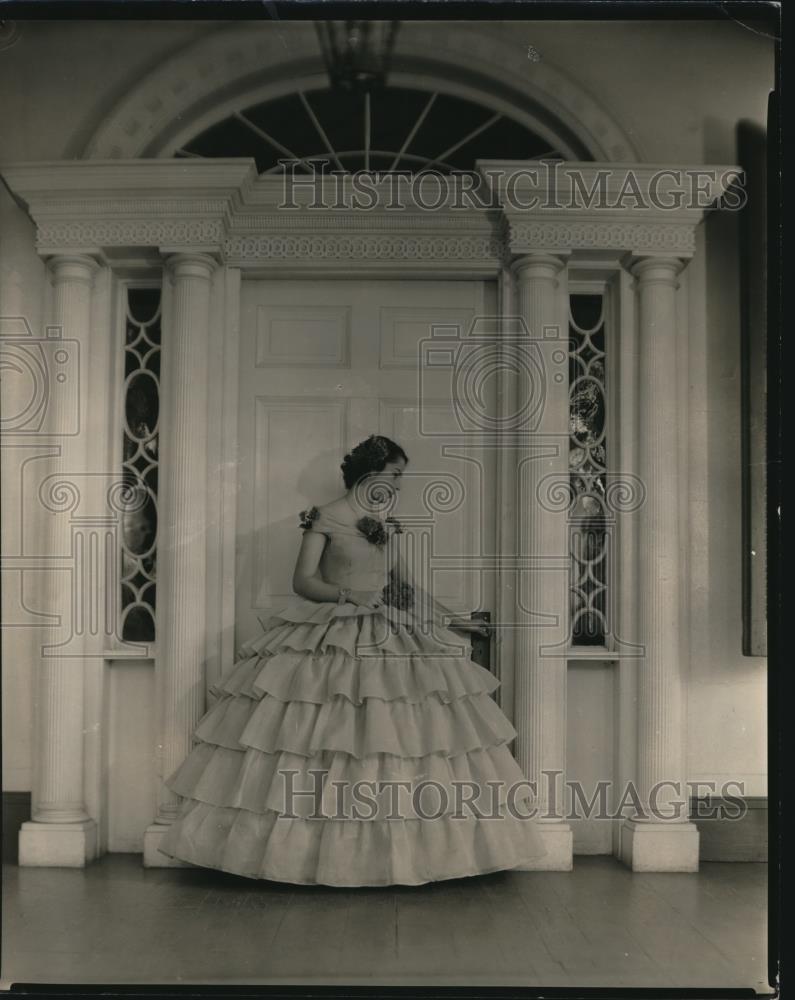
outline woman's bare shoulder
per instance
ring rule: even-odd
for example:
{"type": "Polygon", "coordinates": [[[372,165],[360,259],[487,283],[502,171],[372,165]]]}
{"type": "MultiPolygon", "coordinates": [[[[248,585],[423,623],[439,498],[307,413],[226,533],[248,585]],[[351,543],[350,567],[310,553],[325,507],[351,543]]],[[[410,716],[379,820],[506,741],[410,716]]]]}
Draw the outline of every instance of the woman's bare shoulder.
{"type": "Polygon", "coordinates": [[[350,506],[344,497],[322,504],[314,504],[299,513],[300,527],[329,535],[331,531],[345,529],[351,523],[348,515],[352,513],[350,506]]]}

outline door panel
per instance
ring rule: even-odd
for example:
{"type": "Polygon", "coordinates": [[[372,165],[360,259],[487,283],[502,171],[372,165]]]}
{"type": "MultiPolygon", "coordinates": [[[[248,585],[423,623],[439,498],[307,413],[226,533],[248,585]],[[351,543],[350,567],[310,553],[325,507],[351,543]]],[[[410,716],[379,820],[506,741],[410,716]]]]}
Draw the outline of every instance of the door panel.
{"type": "MultiPolygon", "coordinates": [[[[423,370],[421,401],[418,364],[422,342],[440,325],[465,337],[474,319],[485,310],[493,314],[495,296],[492,284],[472,281],[267,281],[259,279],[243,282],[241,297],[239,448],[239,490],[237,528],[236,644],[256,635],[270,610],[292,599],[291,578],[301,536],[297,517],[302,508],[336,499],[344,490],[339,466],[345,453],[371,433],[383,433],[399,442],[410,458],[396,515],[410,524],[413,518],[432,519],[432,551],[449,562],[433,570],[437,597],[458,611],[493,608],[494,580],[476,566],[477,555],[494,550],[494,456],[461,439],[453,406],[450,371],[423,370]],[[421,433],[420,404],[432,415],[433,433],[421,433]]],[[[492,379],[483,386],[485,405],[493,412],[497,392],[492,379]]]]}

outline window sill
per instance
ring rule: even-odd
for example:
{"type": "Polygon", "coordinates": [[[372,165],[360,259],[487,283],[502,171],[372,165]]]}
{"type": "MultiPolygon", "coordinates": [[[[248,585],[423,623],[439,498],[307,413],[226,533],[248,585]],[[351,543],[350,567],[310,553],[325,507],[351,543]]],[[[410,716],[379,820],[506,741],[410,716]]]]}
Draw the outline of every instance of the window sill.
{"type": "Polygon", "coordinates": [[[126,649],[115,650],[111,649],[103,652],[104,659],[109,660],[151,661],[153,664],[155,659],[155,646],[151,643],[144,646],[144,649],[140,651],[133,651],[126,649]]]}
{"type": "Polygon", "coordinates": [[[599,661],[627,659],[637,659],[637,656],[628,656],[615,651],[608,650],[605,646],[585,646],[577,647],[571,646],[567,652],[567,659],[571,660],[588,661],[599,661]]]}

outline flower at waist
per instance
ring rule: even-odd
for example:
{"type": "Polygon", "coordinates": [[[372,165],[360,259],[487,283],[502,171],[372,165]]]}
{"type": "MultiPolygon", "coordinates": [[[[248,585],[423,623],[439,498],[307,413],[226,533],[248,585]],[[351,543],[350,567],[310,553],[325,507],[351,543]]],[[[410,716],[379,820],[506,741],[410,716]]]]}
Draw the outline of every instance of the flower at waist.
{"type": "Polygon", "coordinates": [[[411,584],[400,580],[392,571],[389,581],[384,587],[382,593],[385,604],[404,610],[412,609],[414,605],[414,589],[411,584]]]}

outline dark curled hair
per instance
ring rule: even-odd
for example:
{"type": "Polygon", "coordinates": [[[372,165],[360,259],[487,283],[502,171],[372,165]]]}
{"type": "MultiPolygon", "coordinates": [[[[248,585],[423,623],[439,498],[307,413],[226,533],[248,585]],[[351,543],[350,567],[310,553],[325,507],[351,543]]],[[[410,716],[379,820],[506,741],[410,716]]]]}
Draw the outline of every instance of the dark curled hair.
{"type": "Polygon", "coordinates": [[[408,457],[404,451],[397,443],[386,437],[379,435],[372,435],[365,440],[361,442],[346,455],[341,465],[345,486],[350,489],[364,476],[370,473],[383,471],[387,463],[396,461],[401,458],[408,463],[408,457]]]}

